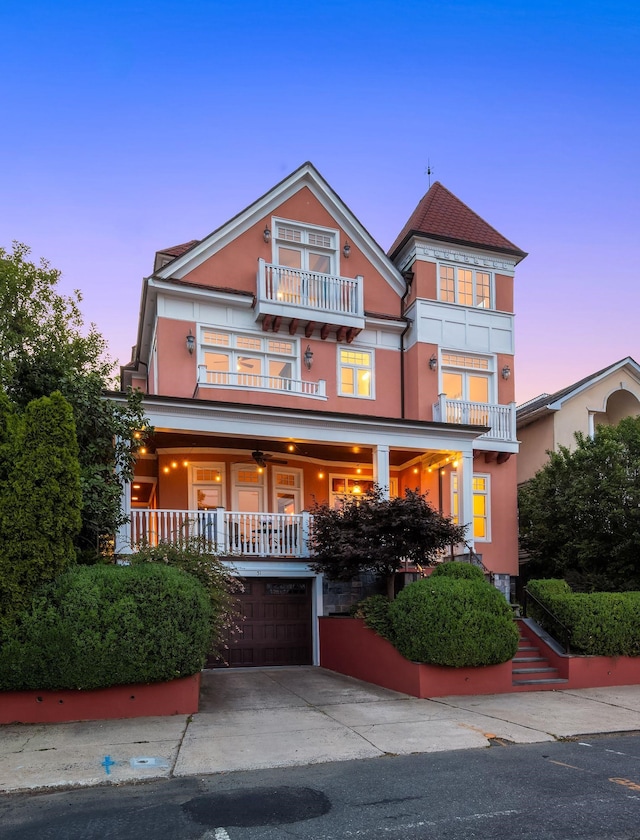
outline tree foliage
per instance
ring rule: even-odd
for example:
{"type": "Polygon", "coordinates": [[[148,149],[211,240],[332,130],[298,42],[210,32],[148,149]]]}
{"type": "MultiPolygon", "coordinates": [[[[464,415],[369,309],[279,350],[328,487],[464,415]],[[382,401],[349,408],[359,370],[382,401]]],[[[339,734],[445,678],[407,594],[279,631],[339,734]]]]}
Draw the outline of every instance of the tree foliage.
{"type": "Polygon", "coordinates": [[[332,508],[326,503],[315,503],[312,509],[313,519],[311,542],[313,553],[311,566],[333,580],[351,580],[362,572],[370,572],[387,580],[389,595],[394,575],[404,561],[411,565],[426,566],[432,565],[441,551],[464,540],[465,529],[435,510],[428,502],[426,496],[407,489],[404,497],[385,499],[381,487],[374,487],[371,491],[360,496],[347,496],[340,508],[332,508]]]}
{"type": "MultiPolygon", "coordinates": [[[[0,456],[0,608],[3,616],[22,606],[40,584],[50,581],[75,559],[74,538],[81,526],[80,509],[81,503],[80,476],[75,428],[71,407],[58,391],[29,403],[21,418],[9,411],[6,440],[2,445],[6,453],[11,455],[10,462],[0,456]]],[[[8,402],[3,399],[4,414],[8,411],[8,402]]]]}
{"type": "Polygon", "coordinates": [[[577,433],[575,451],[564,447],[550,454],[550,460],[519,492],[519,502],[521,547],[529,553],[528,576],[567,579],[575,588],[585,590],[604,589],[615,590],[640,589],[640,417],[623,419],[617,426],[599,426],[593,439],[577,433]]]}
{"type": "Polygon", "coordinates": [[[43,259],[37,265],[28,259],[30,251],[26,245],[14,242],[11,253],[0,248],[0,384],[17,407],[24,408],[33,400],[59,391],[71,404],[75,419],[80,461],[82,500],[82,526],[75,539],[78,554],[95,558],[106,550],[110,537],[123,522],[120,506],[121,482],[132,478],[135,453],[142,440],[134,435],[145,426],[141,394],[129,391],[126,403],[117,404],[104,399],[104,390],[110,387],[113,364],[106,353],[106,342],[93,324],[85,329],[80,309],[82,298],[78,291],[67,297],[57,291],[61,274],[43,259]]]}

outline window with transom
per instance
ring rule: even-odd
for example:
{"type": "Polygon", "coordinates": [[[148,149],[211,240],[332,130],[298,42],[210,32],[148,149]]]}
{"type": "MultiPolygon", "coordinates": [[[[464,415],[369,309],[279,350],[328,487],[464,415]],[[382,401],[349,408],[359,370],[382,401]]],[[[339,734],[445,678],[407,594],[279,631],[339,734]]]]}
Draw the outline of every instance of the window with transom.
{"type": "Polygon", "coordinates": [[[206,369],[206,383],[214,385],[234,386],[280,390],[290,390],[297,373],[297,342],[292,340],[237,334],[203,328],[201,335],[201,347],[203,362],[206,369]]]}
{"type": "Polygon", "coordinates": [[[439,301],[455,303],[470,307],[485,308],[492,308],[492,293],[491,274],[485,271],[450,265],[440,264],[439,269],[438,296],[439,301]]]}
{"type": "Polygon", "coordinates": [[[441,352],[442,387],[441,392],[445,394],[448,399],[487,404],[492,402],[492,360],[488,357],[474,356],[465,354],[441,352]]]}
{"type": "Polygon", "coordinates": [[[298,225],[294,222],[275,220],[275,260],[277,265],[284,266],[303,271],[325,274],[337,274],[337,231],[298,225]]]}
{"type": "Polygon", "coordinates": [[[369,351],[359,350],[348,348],[338,348],[339,370],[338,375],[339,395],[363,398],[373,398],[373,353],[369,351]]]}

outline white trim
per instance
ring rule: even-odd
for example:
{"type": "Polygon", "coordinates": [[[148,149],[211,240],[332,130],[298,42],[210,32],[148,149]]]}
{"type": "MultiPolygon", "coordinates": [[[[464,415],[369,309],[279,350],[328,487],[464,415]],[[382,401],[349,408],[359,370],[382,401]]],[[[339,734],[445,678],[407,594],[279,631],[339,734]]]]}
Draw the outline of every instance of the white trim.
{"type": "MultiPolygon", "coordinates": [[[[188,478],[188,488],[189,510],[199,510],[195,493],[195,487],[199,485],[209,485],[220,488],[220,503],[217,507],[226,507],[226,497],[227,487],[226,466],[226,462],[200,461],[191,461],[187,459],[189,469],[188,478]],[[219,472],[221,479],[220,483],[212,481],[208,482],[196,480],[195,469],[210,469],[219,472]]],[[[184,448],[180,451],[184,454],[184,448]]]]}
{"type": "Polygon", "coordinates": [[[361,400],[376,400],[375,363],[375,352],[373,348],[361,345],[348,345],[336,344],[336,361],[337,369],[336,373],[337,391],[337,397],[361,400]],[[343,363],[341,358],[342,352],[368,354],[370,357],[370,366],[354,364],[343,363]],[[358,370],[368,370],[370,375],[369,379],[370,383],[370,393],[365,395],[357,393],[358,388],[357,373],[358,370]],[[350,393],[343,391],[342,382],[342,369],[348,368],[354,370],[354,393],[350,393]]]}
{"type": "Polygon", "coordinates": [[[291,491],[295,498],[296,515],[302,512],[304,496],[304,469],[296,467],[289,467],[288,465],[268,464],[271,468],[270,475],[272,511],[278,513],[277,498],[278,492],[282,492],[291,491]],[[276,480],[276,472],[294,474],[297,476],[297,483],[293,488],[283,485],[279,485],[276,480]]]}

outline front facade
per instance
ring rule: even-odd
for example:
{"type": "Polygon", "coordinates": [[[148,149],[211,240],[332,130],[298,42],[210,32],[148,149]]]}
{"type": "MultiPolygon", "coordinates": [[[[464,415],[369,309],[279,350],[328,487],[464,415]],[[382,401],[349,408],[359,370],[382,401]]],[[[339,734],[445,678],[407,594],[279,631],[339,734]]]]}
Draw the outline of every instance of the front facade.
{"type": "Polygon", "coordinates": [[[230,652],[231,665],[318,663],[317,617],[346,611],[359,589],[326,583],[309,569],[310,508],[314,500],[339,505],[346,494],[357,495],[377,484],[390,494],[403,494],[406,488],[428,493],[430,504],[468,526],[467,544],[455,547],[456,554],[477,553],[506,594],[517,568],[513,305],[513,278],[516,265],[525,255],[437,182],[423,198],[387,255],[314,168],[307,163],[211,235],[157,253],[153,274],[144,281],[138,336],[132,362],[122,369],[122,384],[143,390],[145,411],[156,432],[138,459],[135,477],[122,502],[131,522],[117,535],[116,552],[126,554],[142,541],[179,540],[183,534],[201,535],[220,556],[227,557],[245,581],[243,636],[230,652]]]}

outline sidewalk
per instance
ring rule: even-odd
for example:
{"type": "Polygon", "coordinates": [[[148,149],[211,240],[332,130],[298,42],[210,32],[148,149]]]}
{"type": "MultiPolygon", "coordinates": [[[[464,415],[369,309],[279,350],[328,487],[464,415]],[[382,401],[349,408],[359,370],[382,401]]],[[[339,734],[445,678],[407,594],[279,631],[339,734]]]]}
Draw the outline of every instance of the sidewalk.
{"type": "Polygon", "coordinates": [[[581,735],[640,730],[640,686],[442,698],[424,701],[318,668],[204,671],[200,710],[197,715],[79,723],[0,726],[0,792],[91,785],[379,757],[388,754],[405,754],[487,747],[492,743],[535,743],[581,735]]]}

